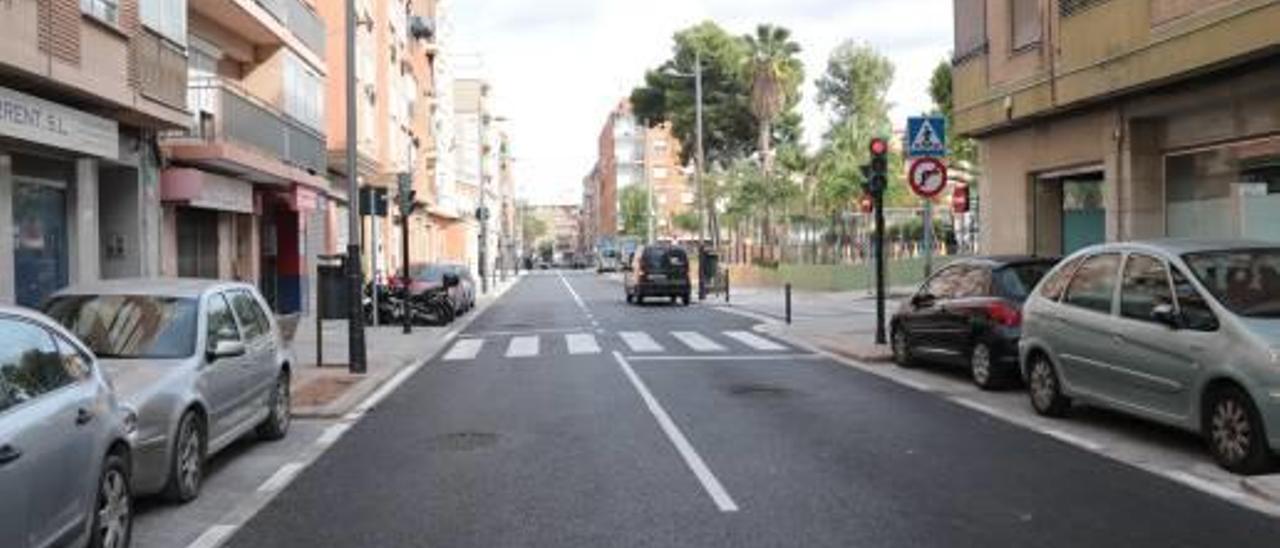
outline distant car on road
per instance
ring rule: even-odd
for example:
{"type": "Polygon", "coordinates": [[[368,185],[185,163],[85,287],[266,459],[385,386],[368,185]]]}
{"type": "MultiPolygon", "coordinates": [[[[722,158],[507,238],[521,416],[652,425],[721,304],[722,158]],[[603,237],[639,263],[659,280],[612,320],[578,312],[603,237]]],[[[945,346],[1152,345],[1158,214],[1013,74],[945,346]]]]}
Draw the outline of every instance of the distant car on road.
{"type": "Polygon", "coordinates": [[[1021,330],[1021,307],[1033,288],[1056,263],[1058,259],[1021,256],[1000,256],[962,259],[949,264],[924,282],[914,295],[903,303],[891,321],[891,337],[894,360],[905,367],[920,359],[926,359],[967,367],[974,384],[983,389],[994,389],[1018,378],[1018,342],[1021,330]]]}
{"type": "Polygon", "coordinates": [[[1106,244],[1085,249],[1062,263],[1042,283],[1026,304],[1021,356],[1033,408],[1042,415],[1062,416],[1075,400],[1085,402],[1201,433],[1218,465],[1235,473],[1252,474],[1270,470],[1272,452],[1280,449],[1280,245],[1257,242],[1168,240],[1148,242],[1106,244]]]}
{"type": "Polygon", "coordinates": [[[647,297],[669,298],[673,304],[679,299],[686,307],[691,303],[691,287],[688,256],[683,249],[667,244],[658,244],[639,248],[633,256],[631,268],[625,271],[624,280],[624,288],[627,303],[642,304],[647,297]]]}
{"type": "Polygon", "coordinates": [[[42,314],[10,307],[0,307],[0,546],[19,548],[54,546],[88,546],[92,548],[126,548],[130,542],[134,514],[130,482],[131,437],[137,417],[119,404],[94,357],[73,335],[42,314]]]}
{"type": "Polygon", "coordinates": [[[290,425],[290,356],[278,325],[258,291],[252,285],[205,280],[149,279],[112,281],[72,287],[57,293],[45,306],[46,313],[83,341],[96,355],[123,402],[139,416],[132,462],[134,492],[145,495],[160,493],[172,501],[185,502],[198,497],[204,479],[206,459],[252,431],[268,441],[284,438],[290,425]]]}

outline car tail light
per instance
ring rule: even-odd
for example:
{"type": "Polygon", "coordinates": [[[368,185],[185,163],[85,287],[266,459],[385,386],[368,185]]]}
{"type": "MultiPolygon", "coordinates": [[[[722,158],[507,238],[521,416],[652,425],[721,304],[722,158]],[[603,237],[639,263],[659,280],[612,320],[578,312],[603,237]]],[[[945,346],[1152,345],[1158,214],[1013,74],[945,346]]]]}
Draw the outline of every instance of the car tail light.
{"type": "Polygon", "coordinates": [[[1021,325],[1022,321],[1022,315],[1019,308],[1004,301],[997,301],[987,305],[986,311],[989,318],[997,324],[1009,327],[1016,327],[1021,325]]]}

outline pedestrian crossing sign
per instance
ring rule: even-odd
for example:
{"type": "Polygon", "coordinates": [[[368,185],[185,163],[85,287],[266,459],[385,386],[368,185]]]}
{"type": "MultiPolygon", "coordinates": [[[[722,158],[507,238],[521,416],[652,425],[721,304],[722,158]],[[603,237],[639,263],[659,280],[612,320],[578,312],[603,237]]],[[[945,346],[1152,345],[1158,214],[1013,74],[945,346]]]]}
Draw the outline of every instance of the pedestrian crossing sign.
{"type": "Polygon", "coordinates": [[[936,158],[946,156],[947,151],[946,142],[946,123],[945,118],[930,116],[928,117],[909,117],[906,138],[906,150],[908,158],[916,158],[931,157],[936,158]]]}

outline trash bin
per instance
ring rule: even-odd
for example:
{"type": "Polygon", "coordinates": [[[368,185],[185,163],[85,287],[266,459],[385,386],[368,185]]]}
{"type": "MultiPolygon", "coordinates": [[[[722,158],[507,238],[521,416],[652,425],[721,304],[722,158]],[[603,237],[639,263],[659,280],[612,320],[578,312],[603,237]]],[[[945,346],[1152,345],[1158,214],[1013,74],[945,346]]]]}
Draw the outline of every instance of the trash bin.
{"type": "Polygon", "coordinates": [[[322,258],[322,263],[317,265],[319,313],[322,319],[329,320],[337,320],[348,319],[349,309],[348,290],[344,264],[343,264],[345,256],[327,256],[322,258]]]}

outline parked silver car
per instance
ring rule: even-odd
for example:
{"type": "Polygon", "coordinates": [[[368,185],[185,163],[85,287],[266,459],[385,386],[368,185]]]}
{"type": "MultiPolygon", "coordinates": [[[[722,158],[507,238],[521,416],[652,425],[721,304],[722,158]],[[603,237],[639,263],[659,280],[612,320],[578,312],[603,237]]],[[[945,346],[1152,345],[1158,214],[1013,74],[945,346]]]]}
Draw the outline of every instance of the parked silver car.
{"type": "Polygon", "coordinates": [[[1258,473],[1269,469],[1272,451],[1280,450],[1280,245],[1263,243],[1168,240],[1140,243],[1121,243],[1090,247],[1064,261],[1044,279],[1025,306],[1020,355],[1033,407],[1041,414],[1056,416],[1066,413],[1073,399],[1111,408],[1203,434],[1217,463],[1236,473],[1258,473]]]}
{"type": "Polygon", "coordinates": [[[57,293],[46,306],[46,312],[82,339],[98,356],[123,401],[139,415],[133,462],[133,484],[136,494],[161,494],[180,503],[196,498],[203,482],[205,459],[251,431],[266,439],[284,438],[290,423],[289,391],[291,359],[276,322],[258,291],[251,285],[200,280],[119,280],[71,288],[57,293]]]}
{"type": "Polygon", "coordinates": [[[90,352],[52,320],[31,311],[0,306],[0,546],[16,548],[55,546],[89,546],[95,548],[125,548],[130,542],[133,515],[130,485],[130,438],[137,418],[117,404],[114,394],[90,352]]]}

